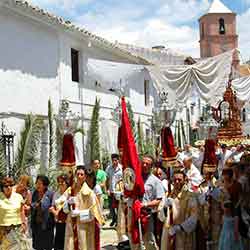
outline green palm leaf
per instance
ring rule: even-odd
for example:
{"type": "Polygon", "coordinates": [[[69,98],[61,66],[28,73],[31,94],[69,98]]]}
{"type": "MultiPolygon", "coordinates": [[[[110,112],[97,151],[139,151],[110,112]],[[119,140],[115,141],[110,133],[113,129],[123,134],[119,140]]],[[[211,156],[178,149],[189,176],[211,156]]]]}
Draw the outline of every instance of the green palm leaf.
{"type": "Polygon", "coordinates": [[[57,159],[56,152],[56,135],[54,123],[53,107],[52,106],[51,100],[49,100],[48,103],[48,117],[49,135],[49,163],[48,168],[51,169],[51,168],[56,166],[56,157],[57,159]]]}
{"type": "Polygon", "coordinates": [[[13,167],[13,171],[12,175],[16,178],[17,178],[22,174],[29,174],[30,167],[35,166],[38,162],[38,158],[37,158],[40,147],[41,137],[41,132],[43,121],[42,119],[37,117],[30,114],[25,118],[25,123],[20,135],[20,140],[18,146],[17,153],[15,158],[15,162],[13,167]]]}
{"type": "Polygon", "coordinates": [[[96,159],[100,160],[100,148],[99,123],[99,118],[100,104],[100,100],[97,100],[96,98],[95,104],[92,115],[90,129],[90,160],[94,160],[96,159]]]}

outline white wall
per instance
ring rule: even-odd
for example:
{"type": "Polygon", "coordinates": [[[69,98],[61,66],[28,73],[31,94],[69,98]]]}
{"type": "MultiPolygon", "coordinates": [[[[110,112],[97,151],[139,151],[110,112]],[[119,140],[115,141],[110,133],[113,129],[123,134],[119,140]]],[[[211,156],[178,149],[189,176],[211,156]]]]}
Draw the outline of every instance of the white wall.
{"type": "Polygon", "coordinates": [[[58,81],[57,77],[58,63],[58,39],[56,33],[51,29],[28,19],[10,12],[8,10],[0,8],[0,75],[1,99],[0,112],[10,112],[27,113],[31,112],[45,115],[47,112],[47,103],[49,96],[53,99],[58,99],[58,81]]]}
{"type": "MultiPolygon", "coordinates": [[[[116,133],[117,125],[113,123],[111,113],[117,104],[118,98],[118,94],[110,91],[101,87],[95,86],[95,80],[84,73],[87,72],[86,65],[88,58],[105,59],[107,56],[103,50],[98,48],[89,48],[86,41],[83,41],[75,37],[70,34],[34,20],[31,18],[22,16],[4,8],[0,8],[0,85],[1,89],[0,96],[0,121],[4,121],[9,129],[16,131],[16,145],[19,138],[20,130],[23,124],[24,114],[31,113],[47,116],[47,111],[48,99],[51,99],[55,112],[58,112],[59,104],[61,99],[65,99],[69,100],[72,111],[80,114],[85,119],[84,128],[87,132],[96,97],[100,98],[101,102],[101,110],[100,114],[102,122],[101,130],[106,132],[102,134],[103,145],[113,152],[116,148],[116,145],[109,145],[108,141],[113,144],[116,144],[116,133]],[[71,47],[80,51],[80,83],[71,82],[71,47]],[[107,127],[109,131],[105,131],[107,127]]],[[[146,108],[144,104],[144,79],[150,79],[147,72],[143,71],[135,74],[129,78],[125,91],[132,105],[135,115],[135,122],[140,116],[145,128],[150,126],[150,118],[154,101],[153,96],[150,97],[151,105],[146,108]]],[[[85,135],[84,141],[86,149],[87,138],[85,135]]],[[[115,54],[111,58],[115,60],[115,54]]],[[[153,87],[150,91],[153,93],[153,87]]]]}

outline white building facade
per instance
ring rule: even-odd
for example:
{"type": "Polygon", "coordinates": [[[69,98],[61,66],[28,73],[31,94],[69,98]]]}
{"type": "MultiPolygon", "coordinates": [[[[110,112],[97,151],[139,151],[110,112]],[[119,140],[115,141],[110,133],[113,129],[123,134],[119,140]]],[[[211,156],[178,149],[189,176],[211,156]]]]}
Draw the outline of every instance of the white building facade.
{"type": "MultiPolygon", "coordinates": [[[[48,100],[51,100],[55,113],[58,113],[60,102],[64,99],[69,101],[71,110],[79,114],[82,120],[81,125],[87,135],[93,107],[96,98],[100,98],[100,122],[101,146],[110,153],[117,152],[116,144],[117,136],[117,126],[111,114],[119,101],[119,85],[114,82],[116,89],[105,86],[88,72],[88,62],[89,58],[108,61],[112,63],[121,63],[125,65],[129,65],[131,74],[124,79],[120,78],[120,83],[127,82],[124,91],[133,108],[136,122],[140,118],[145,130],[150,128],[155,92],[149,75],[142,65],[148,62],[121,49],[101,38],[95,36],[90,33],[39,9],[33,7],[26,2],[11,0],[5,0],[0,2],[0,84],[1,88],[0,95],[1,102],[0,109],[0,122],[4,122],[7,128],[16,133],[15,142],[16,147],[25,116],[30,113],[42,116],[46,118],[48,113],[48,100]],[[72,57],[77,58],[77,69],[72,74],[73,61],[72,57]],[[77,75],[78,79],[74,79],[77,75]]],[[[82,143],[86,152],[87,137],[83,136],[82,143]]],[[[45,132],[43,146],[47,142],[47,132],[45,127],[45,132]]]]}
{"type": "MultiPolygon", "coordinates": [[[[118,126],[112,114],[118,103],[121,89],[134,110],[135,122],[140,118],[145,135],[152,136],[152,120],[153,110],[159,102],[159,91],[154,83],[146,66],[151,64],[162,65],[183,65],[188,56],[177,53],[169,49],[146,49],[124,44],[113,44],[93,34],[39,8],[34,7],[25,1],[9,0],[3,0],[0,4],[0,82],[1,89],[0,94],[0,122],[4,122],[8,129],[15,132],[15,149],[18,142],[21,129],[24,123],[25,116],[30,113],[47,118],[48,112],[48,100],[50,99],[54,109],[54,113],[58,114],[60,104],[62,100],[67,100],[70,105],[70,109],[81,117],[80,127],[85,131],[85,135],[77,138],[78,142],[84,149],[85,162],[88,163],[88,131],[93,108],[96,98],[100,99],[100,124],[101,148],[109,153],[117,152],[117,136],[118,126]]],[[[182,139],[178,144],[190,143],[190,130],[196,126],[196,122],[202,114],[202,104],[199,97],[192,95],[187,103],[177,114],[176,119],[180,122],[173,124],[173,132],[177,131],[182,125],[186,136],[183,140],[183,132],[180,131],[182,139]]],[[[42,139],[42,149],[41,158],[44,163],[48,154],[48,127],[45,123],[42,139]]]]}

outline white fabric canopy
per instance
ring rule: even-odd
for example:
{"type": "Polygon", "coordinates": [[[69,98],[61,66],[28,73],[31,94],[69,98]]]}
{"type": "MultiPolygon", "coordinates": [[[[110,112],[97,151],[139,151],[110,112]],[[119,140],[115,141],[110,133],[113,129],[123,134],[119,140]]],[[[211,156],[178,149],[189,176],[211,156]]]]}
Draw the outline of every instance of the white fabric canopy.
{"type": "Polygon", "coordinates": [[[157,90],[160,91],[163,89],[169,91],[169,100],[171,104],[177,103],[184,102],[191,96],[192,90],[194,87],[199,95],[206,101],[213,105],[215,105],[221,97],[225,89],[231,69],[231,67],[234,50],[227,52],[222,54],[218,56],[205,59],[192,65],[172,66],[147,66],[146,68],[148,69],[157,90]]]}
{"type": "Polygon", "coordinates": [[[232,85],[234,89],[236,92],[238,98],[242,101],[250,101],[250,76],[246,76],[248,77],[244,77],[236,79],[232,81],[232,85]]]}
{"type": "MultiPolygon", "coordinates": [[[[221,100],[226,87],[231,69],[232,60],[235,50],[233,50],[214,57],[208,58],[200,61],[192,65],[164,65],[146,66],[147,71],[148,70],[157,91],[162,91],[163,89],[168,92],[168,101],[171,108],[175,108],[177,103],[182,105],[195,93],[213,106],[217,106],[218,102],[221,100]]],[[[128,84],[128,79],[135,74],[145,69],[144,65],[134,65],[93,59],[89,59],[87,64],[88,70],[88,77],[99,82],[103,88],[108,89],[112,88],[117,89],[124,87],[128,84]]],[[[237,93],[239,99],[243,101],[250,100],[250,77],[245,77],[234,80],[232,84],[237,93]]]]}
{"type": "Polygon", "coordinates": [[[103,88],[107,89],[114,88],[112,89],[117,89],[120,87],[124,87],[127,83],[129,77],[134,74],[144,69],[144,67],[140,65],[127,64],[123,63],[119,63],[102,60],[92,59],[88,59],[87,67],[88,69],[88,76],[93,79],[99,82],[103,88]]]}

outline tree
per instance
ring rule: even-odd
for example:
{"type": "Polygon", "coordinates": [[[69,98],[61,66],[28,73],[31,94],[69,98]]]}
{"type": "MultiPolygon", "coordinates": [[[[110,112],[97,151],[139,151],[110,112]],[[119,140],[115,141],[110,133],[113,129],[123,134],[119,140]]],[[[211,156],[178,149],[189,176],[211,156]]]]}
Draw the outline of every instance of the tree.
{"type": "Polygon", "coordinates": [[[29,174],[30,170],[31,167],[35,166],[39,162],[38,158],[38,154],[40,147],[41,137],[41,133],[43,122],[43,121],[40,117],[30,114],[28,115],[27,115],[25,119],[25,123],[20,135],[20,139],[19,141],[12,172],[12,176],[16,179],[22,174],[29,174]]]}
{"type": "Polygon", "coordinates": [[[96,98],[95,104],[92,115],[90,129],[90,159],[91,161],[96,159],[100,160],[100,147],[99,128],[99,118],[100,104],[100,100],[97,100],[96,98]]]}

